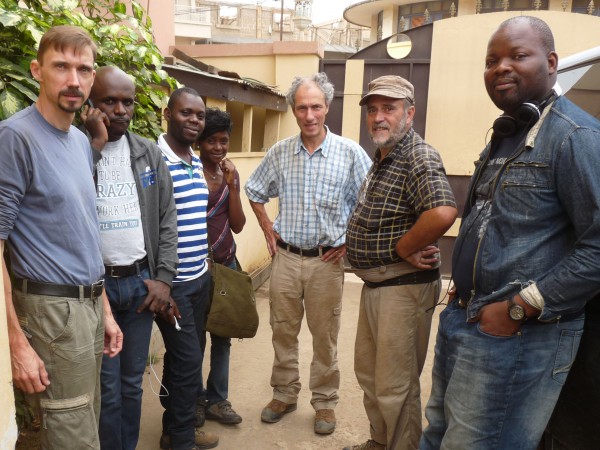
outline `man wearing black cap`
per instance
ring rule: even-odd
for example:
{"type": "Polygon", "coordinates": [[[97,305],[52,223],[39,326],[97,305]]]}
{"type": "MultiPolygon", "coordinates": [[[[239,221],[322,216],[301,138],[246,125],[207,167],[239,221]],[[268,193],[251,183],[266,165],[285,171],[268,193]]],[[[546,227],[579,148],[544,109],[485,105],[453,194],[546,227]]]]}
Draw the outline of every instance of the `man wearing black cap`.
{"type": "Polygon", "coordinates": [[[457,214],[456,206],[439,153],[427,143],[411,128],[415,111],[414,89],[411,83],[398,76],[381,76],[370,83],[368,92],[359,103],[367,106],[367,126],[371,139],[377,147],[374,162],[360,191],[356,208],[350,220],[347,232],[347,257],[365,283],[362,291],[355,347],[355,374],[364,393],[364,405],[370,422],[371,438],[366,443],[344,448],[350,450],[385,449],[417,449],[421,432],[421,417],[419,377],[425,360],[433,310],[440,294],[439,252],[435,242],[452,226],[457,214]]]}

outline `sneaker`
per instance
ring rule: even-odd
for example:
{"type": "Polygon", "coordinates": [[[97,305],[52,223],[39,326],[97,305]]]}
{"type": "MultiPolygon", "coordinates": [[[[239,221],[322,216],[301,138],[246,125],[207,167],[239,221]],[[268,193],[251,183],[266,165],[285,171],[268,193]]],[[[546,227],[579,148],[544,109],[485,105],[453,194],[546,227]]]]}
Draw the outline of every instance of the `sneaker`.
{"type": "Polygon", "coordinates": [[[377,442],[373,440],[370,439],[364,443],[357,445],[344,447],[344,449],[342,450],[386,450],[386,446],[377,442]]]}
{"type": "Polygon", "coordinates": [[[214,420],[218,421],[223,424],[238,424],[242,422],[242,418],[233,410],[230,402],[226,400],[217,403],[210,406],[206,409],[206,419],[210,420],[214,420]]]}
{"type": "MultiPolygon", "coordinates": [[[[196,429],[195,430],[195,443],[194,447],[189,450],[201,450],[210,449],[214,448],[218,446],[219,438],[215,433],[210,432],[206,432],[196,429]]],[[[171,450],[170,435],[162,433],[160,440],[160,448],[163,450],[171,450]]]]}
{"type": "Polygon", "coordinates": [[[331,434],[335,430],[336,424],[336,420],[335,415],[333,409],[321,409],[316,411],[315,419],[314,424],[314,429],[315,433],[320,434],[331,434]]]}
{"type": "Polygon", "coordinates": [[[202,400],[198,400],[197,403],[195,414],[195,428],[199,428],[203,426],[205,423],[205,402],[202,400]]]}
{"type": "Polygon", "coordinates": [[[290,404],[285,403],[278,400],[274,399],[262,410],[261,417],[261,421],[269,423],[275,423],[281,420],[284,414],[294,411],[298,408],[296,403],[290,404]]]}

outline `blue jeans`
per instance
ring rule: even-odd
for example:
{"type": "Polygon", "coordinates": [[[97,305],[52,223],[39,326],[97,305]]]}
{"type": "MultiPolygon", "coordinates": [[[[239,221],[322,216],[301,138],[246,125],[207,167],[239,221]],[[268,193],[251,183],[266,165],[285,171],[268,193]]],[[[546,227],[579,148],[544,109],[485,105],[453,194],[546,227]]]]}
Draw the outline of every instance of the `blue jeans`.
{"type": "Polygon", "coordinates": [[[210,333],[211,343],[210,368],[205,395],[208,406],[227,400],[228,396],[229,367],[231,339],[218,336],[210,333]]]}
{"type": "Polygon", "coordinates": [[[105,277],[105,286],[114,318],[123,332],[124,339],[122,352],[114,358],[103,356],[101,375],[101,407],[99,433],[102,450],[135,450],[138,441],[142,400],[142,380],[147,360],[153,320],[153,314],[147,310],[137,314],[136,309],[142,304],[148,293],[144,280],[149,278],[149,272],[147,268],[136,275],[121,278],[105,277]]]}
{"type": "Polygon", "coordinates": [[[195,444],[195,432],[194,428],[196,403],[199,393],[198,385],[201,381],[201,372],[203,357],[201,342],[204,331],[210,288],[210,273],[207,272],[197,279],[185,282],[173,283],[171,294],[179,309],[181,316],[179,323],[181,330],[177,331],[174,326],[157,317],[156,322],[161,332],[165,344],[166,352],[164,358],[163,374],[160,401],[165,410],[163,414],[163,433],[170,435],[172,450],[190,450],[195,444]]]}
{"type": "Polygon", "coordinates": [[[519,333],[509,337],[495,337],[482,332],[478,323],[466,323],[466,311],[453,302],[441,313],[435,351],[431,396],[426,409],[426,417],[429,423],[422,436],[420,450],[433,449],[505,450],[509,449],[536,450],[574,359],[580,342],[584,320],[583,314],[576,319],[563,322],[544,324],[535,320],[526,322],[519,333]]]}

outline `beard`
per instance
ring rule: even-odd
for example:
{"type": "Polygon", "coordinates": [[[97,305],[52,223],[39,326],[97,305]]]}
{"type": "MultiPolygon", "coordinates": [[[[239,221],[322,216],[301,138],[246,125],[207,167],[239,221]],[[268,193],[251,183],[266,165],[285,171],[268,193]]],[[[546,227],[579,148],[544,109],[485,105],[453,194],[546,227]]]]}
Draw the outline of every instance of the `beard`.
{"type": "Polygon", "coordinates": [[[79,111],[82,106],[79,101],[67,101],[64,103],[61,102],[61,97],[66,96],[80,97],[82,103],[84,96],[83,92],[77,89],[69,90],[68,89],[60,92],[59,95],[59,100],[58,104],[59,108],[69,113],[73,113],[79,111]]]}
{"type": "Polygon", "coordinates": [[[392,130],[387,138],[380,137],[378,136],[370,135],[372,142],[379,148],[391,148],[395,146],[406,134],[408,130],[406,126],[407,124],[408,115],[407,111],[405,111],[401,120],[397,126],[392,130]]]}

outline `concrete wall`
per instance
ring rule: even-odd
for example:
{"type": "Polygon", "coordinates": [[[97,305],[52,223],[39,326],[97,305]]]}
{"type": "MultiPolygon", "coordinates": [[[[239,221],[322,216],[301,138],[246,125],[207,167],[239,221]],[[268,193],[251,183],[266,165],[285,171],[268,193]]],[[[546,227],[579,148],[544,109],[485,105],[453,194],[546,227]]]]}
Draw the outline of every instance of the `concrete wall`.
{"type": "MultiPolygon", "coordinates": [[[[501,113],[493,104],[487,94],[483,80],[484,61],[489,38],[501,21],[519,14],[513,11],[487,14],[464,16],[434,22],[426,134],[426,140],[441,152],[448,175],[471,175],[474,168],[473,163],[489,138],[486,134],[494,121],[501,113]]],[[[559,58],[596,46],[600,40],[600,17],[552,11],[531,12],[527,13],[536,16],[547,22],[552,29],[559,58]]]]}
{"type": "MultiPolygon", "coordinates": [[[[15,420],[15,406],[12,382],[11,363],[10,358],[8,338],[4,290],[3,277],[0,275],[0,449],[10,449],[14,448],[16,442],[18,430],[15,420]]],[[[4,260],[0,256],[0,269],[4,264],[4,260]]]]}
{"type": "Polygon", "coordinates": [[[152,28],[155,42],[162,54],[167,56],[169,47],[175,42],[175,27],[174,4],[174,0],[162,0],[158,1],[144,0],[139,0],[140,5],[145,8],[152,21],[152,28]]]}
{"type": "MultiPolygon", "coordinates": [[[[216,45],[177,46],[180,50],[206,64],[228,71],[234,72],[244,78],[251,78],[276,87],[281,92],[286,92],[295,76],[308,76],[318,71],[320,59],[323,55],[323,49],[313,42],[275,42],[270,44],[216,45]]],[[[300,132],[290,108],[285,114],[246,105],[233,101],[226,101],[208,98],[206,102],[210,106],[217,106],[230,112],[234,123],[229,156],[237,167],[242,186],[263,158],[265,153],[275,142],[300,132]]],[[[247,220],[246,226],[240,235],[235,236],[238,247],[238,257],[245,270],[252,273],[266,266],[270,261],[263,233],[244,193],[242,191],[242,201],[247,220]]],[[[267,204],[267,210],[272,220],[276,217],[278,206],[277,198],[267,204]]]]}

